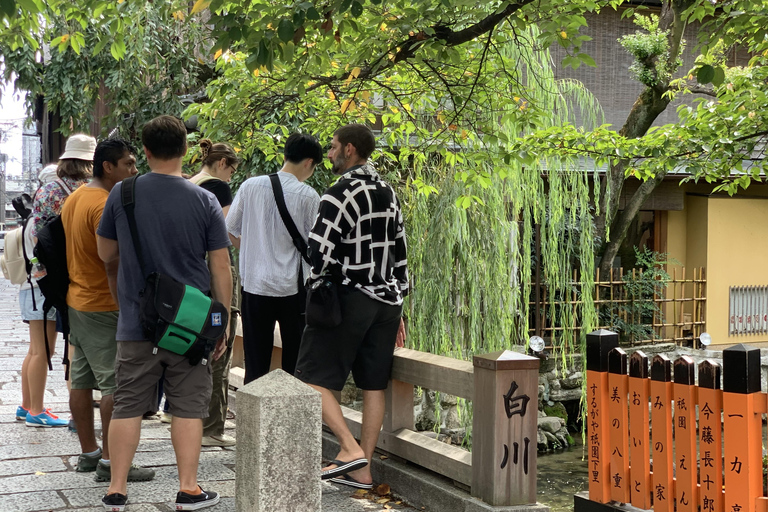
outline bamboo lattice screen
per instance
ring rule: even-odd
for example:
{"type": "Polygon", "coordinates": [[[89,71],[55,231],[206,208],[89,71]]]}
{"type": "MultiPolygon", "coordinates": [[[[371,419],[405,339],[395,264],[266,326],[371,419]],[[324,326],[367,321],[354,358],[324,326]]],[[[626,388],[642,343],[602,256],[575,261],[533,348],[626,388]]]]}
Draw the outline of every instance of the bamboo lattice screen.
{"type": "MultiPolygon", "coordinates": [[[[598,270],[595,276],[594,302],[598,311],[599,329],[617,330],[616,322],[609,321],[619,319],[626,323],[645,326],[654,333],[653,337],[622,336],[622,344],[630,344],[673,342],[679,345],[692,345],[704,330],[706,322],[706,280],[704,267],[690,270],[683,267],[671,269],[669,282],[664,294],[654,294],[652,301],[661,313],[645,316],[632,312],[628,305],[644,301],[651,302],[650,298],[633,296],[625,280],[627,276],[623,268],[614,268],[607,279],[601,280],[598,270]]],[[[572,308],[577,332],[582,329],[578,316],[578,307],[581,303],[583,285],[575,270],[570,286],[570,297],[551,297],[546,283],[541,284],[538,304],[534,298],[536,294],[531,292],[529,334],[542,336],[547,341],[565,328],[557,323],[559,308],[572,308]]],[[[642,275],[642,270],[633,269],[630,274],[635,279],[642,275]]]]}

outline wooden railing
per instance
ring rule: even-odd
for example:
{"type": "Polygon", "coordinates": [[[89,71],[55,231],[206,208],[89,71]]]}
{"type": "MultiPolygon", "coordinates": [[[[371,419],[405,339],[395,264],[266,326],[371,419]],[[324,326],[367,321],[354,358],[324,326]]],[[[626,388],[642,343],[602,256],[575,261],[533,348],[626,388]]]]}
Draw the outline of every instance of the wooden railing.
{"type": "MultiPolygon", "coordinates": [[[[708,359],[697,366],[689,356],[683,356],[673,363],[664,355],[656,355],[649,365],[648,357],[640,351],[631,355],[627,374],[627,354],[617,346],[619,337],[610,331],[598,331],[587,335],[587,383],[589,467],[589,501],[606,504],[616,502],[661,512],[765,512],[768,508],[768,500],[763,491],[762,440],[762,415],[768,412],[768,395],[761,392],[760,349],[737,345],[723,351],[723,385],[721,391],[721,366],[708,359]]],[[[577,496],[575,512],[583,512],[592,508],[577,496]]]]}
{"type": "MultiPolygon", "coordinates": [[[[508,351],[476,356],[472,362],[401,348],[395,351],[391,380],[386,393],[386,412],[377,448],[451,479],[460,487],[471,490],[471,495],[493,506],[536,504],[538,358],[508,351]],[[414,431],[414,386],[450,394],[473,402],[473,435],[472,452],[439,441],[414,431]]],[[[341,406],[345,419],[353,435],[359,439],[361,434],[362,416],[360,412],[341,406]]],[[[232,368],[230,383],[242,386],[242,368],[232,368]]],[[[280,352],[277,338],[274,352],[280,352]]],[[[273,353],[273,364],[280,354],[273,353]]]]}

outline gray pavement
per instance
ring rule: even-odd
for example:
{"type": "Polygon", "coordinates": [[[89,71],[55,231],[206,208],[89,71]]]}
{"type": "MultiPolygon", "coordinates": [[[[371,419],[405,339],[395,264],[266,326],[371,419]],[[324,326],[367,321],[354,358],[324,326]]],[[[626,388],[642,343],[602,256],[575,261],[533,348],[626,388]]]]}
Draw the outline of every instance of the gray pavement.
{"type": "MultiPolygon", "coordinates": [[[[63,428],[48,429],[28,427],[22,422],[15,421],[15,409],[21,402],[20,370],[28,345],[28,328],[20,319],[18,304],[18,288],[0,277],[0,512],[22,512],[72,510],[93,512],[101,511],[100,500],[107,487],[107,483],[95,483],[92,474],[75,473],[75,463],[80,450],[76,435],[63,428]]],[[[143,422],[141,441],[134,463],[154,468],[157,474],[153,482],[129,483],[129,512],[171,512],[178,484],[174,455],[170,439],[169,426],[154,418],[143,422]]],[[[222,497],[220,504],[207,510],[222,512],[235,510],[235,449],[203,448],[200,461],[199,478],[202,487],[218,492],[222,497]]],[[[323,482],[322,506],[324,511],[352,512],[412,509],[385,495],[357,493],[352,489],[323,482]]],[[[59,339],[53,361],[54,371],[49,373],[45,404],[56,414],[68,419],[68,395],[61,358],[64,343],[59,339]]],[[[235,435],[235,423],[227,421],[228,435],[235,435]]],[[[101,432],[97,421],[97,433],[101,432]]]]}

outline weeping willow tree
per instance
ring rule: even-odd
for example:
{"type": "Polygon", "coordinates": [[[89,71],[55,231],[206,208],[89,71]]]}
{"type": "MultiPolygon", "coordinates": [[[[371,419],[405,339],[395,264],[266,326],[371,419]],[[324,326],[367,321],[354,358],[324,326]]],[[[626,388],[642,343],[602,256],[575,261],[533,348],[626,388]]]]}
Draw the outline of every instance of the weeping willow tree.
{"type": "MultiPolygon", "coordinates": [[[[570,295],[575,261],[583,282],[579,308],[559,307],[552,321],[562,328],[551,341],[562,356],[581,349],[582,340],[574,336],[577,321],[588,333],[597,323],[593,301],[594,235],[590,175],[568,159],[541,161],[522,155],[516,159],[507,158],[504,142],[539,128],[579,122],[589,129],[602,123],[602,111],[593,96],[577,81],[556,79],[548,52],[517,40],[504,46],[497,56],[501,65],[515,63],[525,99],[512,90],[497,103],[517,109],[537,108],[536,121],[500,112],[499,143],[495,148],[480,142],[463,146],[461,163],[445,159],[412,168],[412,183],[430,183],[433,188],[403,187],[409,246],[409,263],[413,284],[408,303],[410,342],[416,349],[467,359],[477,353],[496,351],[528,343],[532,265],[530,252],[535,224],[542,225],[542,273],[550,291],[550,300],[570,295]],[[465,181],[466,176],[480,177],[465,181]]],[[[528,34],[535,39],[535,29],[528,34]]]]}

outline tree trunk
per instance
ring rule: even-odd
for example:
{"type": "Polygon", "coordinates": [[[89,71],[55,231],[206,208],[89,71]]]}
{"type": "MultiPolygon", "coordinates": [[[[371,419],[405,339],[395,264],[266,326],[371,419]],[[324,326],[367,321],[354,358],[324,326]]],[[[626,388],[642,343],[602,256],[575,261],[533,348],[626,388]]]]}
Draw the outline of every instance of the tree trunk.
{"type": "MultiPolygon", "coordinates": [[[[660,173],[642,184],[634,194],[627,200],[623,210],[619,213],[619,207],[625,176],[627,161],[620,161],[610,167],[607,173],[606,184],[602,187],[600,215],[596,220],[597,232],[603,242],[599,268],[602,275],[609,272],[621,244],[626,236],[628,228],[639,212],[641,207],[664,177],[667,172],[660,173]],[[607,193],[606,185],[610,185],[610,193],[607,193]]],[[[639,94],[619,134],[629,138],[638,138],[644,136],[658,117],[668,107],[669,99],[663,95],[668,89],[670,80],[664,80],[651,87],[647,87],[639,94]]],[[[675,63],[680,52],[684,28],[684,24],[679,15],[691,4],[691,0],[668,0],[663,3],[659,23],[659,29],[668,31],[669,63],[669,75],[676,70],[675,63]]]]}

